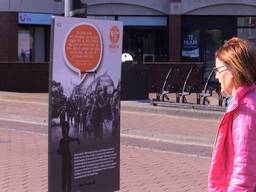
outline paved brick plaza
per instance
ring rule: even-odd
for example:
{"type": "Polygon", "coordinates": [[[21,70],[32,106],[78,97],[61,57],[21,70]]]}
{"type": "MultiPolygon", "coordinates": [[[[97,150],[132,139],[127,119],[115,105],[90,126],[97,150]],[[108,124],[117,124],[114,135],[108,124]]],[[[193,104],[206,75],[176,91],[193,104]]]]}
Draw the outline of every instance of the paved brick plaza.
{"type": "MultiPolygon", "coordinates": [[[[207,176],[207,172],[209,164],[209,159],[159,151],[150,150],[144,148],[132,147],[121,145],[121,192],[139,192],[143,191],[147,192],[164,191],[175,191],[173,192],[193,191],[197,192],[206,191],[207,176]]],[[[47,192],[47,157],[47,134],[35,133],[13,130],[9,130],[1,128],[0,131],[0,149],[1,153],[0,160],[1,163],[0,168],[0,191],[5,192],[47,192]]]]}
{"type": "MultiPolygon", "coordinates": [[[[207,177],[210,159],[210,147],[216,131],[217,121],[209,120],[200,121],[184,117],[171,117],[145,113],[129,112],[122,111],[121,122],[122,129],[121,156],[121,192],[153,192],[157,191],[182,192],[189,191],[199,192],[207,191],[207,177]],[[192,144],[191,146],[192,151],[185,151],[192,142],[197,146],[204,145],[209,147],[207,148],[194,149],[192,144]],[[199,150],[207,150],[206,154],[199,150]],[[153,140],[148,140],[151,134],[153,140]],[[132,137],[138,135],[137,140],[132,137]],[[128,141],[125,139],[128,135],[128,141]],[[170,142],[166,141],[170,138],[170,142]],[[172,142],[176,142],[175,146],[172,142]],[[196,139],[201,137],[201,140],[196,139]]],[[[45,119],[47,115],[43,114],[47,109],[47,105],[44,100],[39,102],[31,101],[25,101],[28,105],[27,108],[21,107],[25,104],[17,100],[9,101],[0,98],[1,109],[0,136],[0,192],[46,192],[48,183],[48,167],[47,163],[48,159],[48,152],[47,145],[48,141],[46,121],[45,119]],[[29,112],[23,112],[34,107],[36,110],[29,112]],[[19,123],[14,123],[16,119],[19,123]],[[42,114],[41,118],[38,114],[42,114]]]]}

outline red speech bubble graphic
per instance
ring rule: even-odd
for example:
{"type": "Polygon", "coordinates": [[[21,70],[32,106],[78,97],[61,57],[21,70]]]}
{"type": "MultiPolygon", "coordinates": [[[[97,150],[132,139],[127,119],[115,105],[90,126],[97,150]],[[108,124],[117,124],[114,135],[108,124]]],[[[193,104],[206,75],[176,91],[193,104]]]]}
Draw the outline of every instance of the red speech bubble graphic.
{"type": "Polygon", "coordinates": [[[69,67],[80,74],[80,80],[82,81],[86,73],[95,71],[98,67],[100,63],[102,55],[102,41],[100,32],[98,31],[96,27],[90,24],[86,23],[75,25],[68,33],[64,42],[64,56],[69,67]]]}

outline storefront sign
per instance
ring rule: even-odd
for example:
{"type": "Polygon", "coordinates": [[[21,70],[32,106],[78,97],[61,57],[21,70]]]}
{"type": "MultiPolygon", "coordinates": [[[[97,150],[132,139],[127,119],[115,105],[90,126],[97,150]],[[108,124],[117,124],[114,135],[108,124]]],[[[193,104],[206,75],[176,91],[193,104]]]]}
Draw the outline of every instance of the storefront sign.
{"type": "Polygon", "coordinates": [[[18,23],[21,24],[28,24],[45,25],[51,25],[52,17],[52,15],[50,14],[46,14],[30,13],[19,13],[18,16],[18,23]]]}
{"type": "Polygon", "coordinates": [[[65,192],[99,191],[110,192],[119,190],[120,183],[119,179],[120,175],[120,92],[121,60],[123,25],[117,21],[96,20],[80,18],[64,17],[55,17],[53,22],[52,59],[50,72],[49,121],[49,192],[65,192]]]}

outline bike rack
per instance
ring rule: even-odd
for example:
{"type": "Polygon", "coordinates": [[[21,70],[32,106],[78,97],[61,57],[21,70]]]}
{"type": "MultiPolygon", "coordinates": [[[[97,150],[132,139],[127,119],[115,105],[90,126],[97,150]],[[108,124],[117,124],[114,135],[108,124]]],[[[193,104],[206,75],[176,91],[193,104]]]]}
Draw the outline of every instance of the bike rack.
{"type": "Polygon", "coordinates": [[[160,101],[164,101],[164,100],[166,97],[168,101],[169,99],[167,95],[169,92],[170,91],[166,91],[165,88],[167,81],[168,80],[171,73],[173,69],[171,66],[165,78],[165,80],[161,90],[160,99],[160,101]]]}
{"type": "Polygon", "coordinates": [[[211,96],[212,96],[212,90],[209,90],[208,88],[209,82],[211,78],[214,73],[214,70],[212,70],[208,76],[206,83],[205,82],[204,88],[200,94],[199,102],[198,100],[197,103],[198,104],[202,103],[201,102],[201,98],[203,99],[202,104],[206,105],[205,104],[206,102],[208,97],[211,96]]]}
{"type": "Polygon", "coordinates": [[[189,95],[190,95],[190,91],[186,91],[186,88],[189,77],[190,77],[193,70],[193,66],[189,71],[183,84],[182,92],[180,93],[178,93],[178,98],[175,99],[177,100],[175,101],[180,102],[180,96],[181,98],[181,103],[187,103],[186,96],[189,95]]]}

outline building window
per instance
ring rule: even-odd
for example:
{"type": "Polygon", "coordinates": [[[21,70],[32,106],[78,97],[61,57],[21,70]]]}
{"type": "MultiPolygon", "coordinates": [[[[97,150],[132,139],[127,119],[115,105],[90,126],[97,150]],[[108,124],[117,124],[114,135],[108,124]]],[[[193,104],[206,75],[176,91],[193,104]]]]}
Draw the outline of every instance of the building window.
{"type": "Polygon", "coordinates": [[[20,29],[18,32],[18,61],[23,62],[30,62],[32,61],[32,57],[33,53],[32,54],[33,46],[33,31],[28,29],[20,29]]]}
{"type": "Polygon", "coordinates": [[[167,17],[161,16],[118,16],[118,20],[122,21],[124,26],[123,50],[123,52],[128,53],[133,56],[133,61],[138,63],[161,62],[165,62],[169,60],[168,53],[169,55],[168,44],[169,44],[168,37],[168,26],[167,17]]]}
{"type": "Polygon", "coordinates": [[[168,31],[166,28],[156,27],[132,27],[126,26],[128,27],[124,27],[123,50],[123,52],[131,54],[133,58],[133,61],[138,63],[155,62],[164,62],[168,61],[168,31]]]}
{"type": "Polygon", "coordinates": [[[256,48],[256,17],[238,17],[237,22],[237,36],[241,38],[245,39],[251,42],[256,48]]]}
{"type": "Polygon", "coordinates": [[[48,60],[48,56],[47,49],[46,45],[49,45],[45,42],[50,39],[47,39],[48,35],[46,34],[49,30],[46,29],[46,27],[36,26],[20,26],[19,30],[18,31],[18,61],[21,62],[45,62],[48,60]]]}

